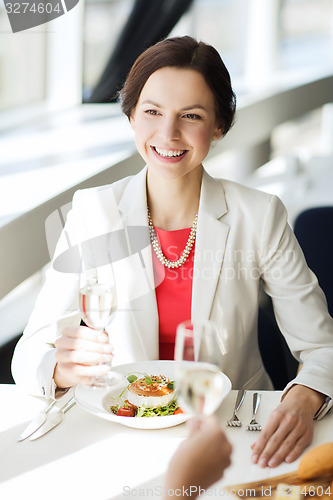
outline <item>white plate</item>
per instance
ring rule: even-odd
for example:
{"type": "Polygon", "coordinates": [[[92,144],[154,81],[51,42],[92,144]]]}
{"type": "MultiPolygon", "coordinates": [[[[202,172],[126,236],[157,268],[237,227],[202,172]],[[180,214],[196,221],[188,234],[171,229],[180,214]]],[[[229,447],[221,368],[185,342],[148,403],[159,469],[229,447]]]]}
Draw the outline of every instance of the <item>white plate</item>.
{"type": "MultiPolygon", "coordinates": [[[[135,374],[140,375],[144,373],[151,375],[164,375],[174,381],[174,361],[158,361],[146,361],[120,365],[112,368],[112,370],[124,375],[124,381],[112,389],[105,389],[95,388],[79,385],[75,389],[74,395],[78,405],[85,410],[101,418],[130,427],[141,429],[158,429],[170,427],[178,425],[184,422],[191,417],[191,414],[181,414],[156,417],[126,417],[118,416],[110,412],[109,407],[113,403],[112,398],[119,395],[128,384],[126,377],[130,374],[135,374]]],[[[224,398],[231,391],[231,384],[229,378],[224,375],[226,381],[224,398]]]]}

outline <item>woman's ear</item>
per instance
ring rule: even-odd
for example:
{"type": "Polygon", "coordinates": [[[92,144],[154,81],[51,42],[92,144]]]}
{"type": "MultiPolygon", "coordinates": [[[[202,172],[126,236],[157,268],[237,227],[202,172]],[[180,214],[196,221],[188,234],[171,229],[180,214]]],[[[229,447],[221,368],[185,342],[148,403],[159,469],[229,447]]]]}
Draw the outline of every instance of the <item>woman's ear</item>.
{"type": "Polygon", "coordinates": [[[217,140],[221,138],[223,134],[223,128],[216,128],[216,129],[212,137],[212,140],[217,140]]]}
{"type": "Polygon", "coordinates": [[[129,117],[130,124],[133,131],[135,130],[135,120],[133,115],[132,113],[129,117]]]}

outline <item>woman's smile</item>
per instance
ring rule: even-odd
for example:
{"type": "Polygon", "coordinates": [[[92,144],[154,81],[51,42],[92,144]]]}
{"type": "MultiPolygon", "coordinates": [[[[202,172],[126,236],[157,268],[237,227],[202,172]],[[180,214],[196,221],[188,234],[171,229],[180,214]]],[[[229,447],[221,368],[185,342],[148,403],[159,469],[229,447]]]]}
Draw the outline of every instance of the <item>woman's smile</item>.
{"type": "Polygon", "coordinates": [[[176,162],[182,159],[188,152],[188,150],[175,150],[162,148],[155,146],[151,146],[151,148],[155,154],[163,160],[168,161],[176,162]]]}

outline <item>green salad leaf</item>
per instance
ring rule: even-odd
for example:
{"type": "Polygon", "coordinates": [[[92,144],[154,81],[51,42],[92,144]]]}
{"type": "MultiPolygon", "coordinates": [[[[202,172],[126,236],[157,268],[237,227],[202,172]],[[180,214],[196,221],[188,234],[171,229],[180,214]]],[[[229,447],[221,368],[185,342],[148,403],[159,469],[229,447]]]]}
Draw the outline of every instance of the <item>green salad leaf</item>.
{"type": "Polygon", "coordinates": [[[136,417],[153,417],[162,416],[173,415],[175,410],[179,407],[175,399],[174,398],[168,405],[150,408],[146,408],[144,405],[138,408],[138,410],[136,414],[136,417]]]}

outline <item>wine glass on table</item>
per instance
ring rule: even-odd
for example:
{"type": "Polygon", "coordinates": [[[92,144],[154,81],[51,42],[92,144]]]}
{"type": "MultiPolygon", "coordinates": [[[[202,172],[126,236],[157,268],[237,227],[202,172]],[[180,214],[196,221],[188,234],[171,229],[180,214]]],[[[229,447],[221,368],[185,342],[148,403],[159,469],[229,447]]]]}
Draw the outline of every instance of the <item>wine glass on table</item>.
{"type": "MultiPolygon", "coordinates": [[[[106,329],[113,320],[117,307],[117,296],[113,273],[111,279],[109,273],[105,279],[101,279],[97,274],[90,273],[89,271],[82,271],[80,274],[80,280],[79,303],[82,319],[86,326],[103,333],[107,333],[106,329]]],[[[94,377],[91,382],[91,386],[96,387],[109,387],[118,384],[122,378],[120,374],[111,370],[112,362],[101,363],[109,366],[109,371],[104,375],[98,377],[94,377]]]]}
{"type": "Polygon", "coordinates": [[[194,413],[197,417],[201,417],[209,415],[215,412],[220,405],[226,393],[225,388],[226,378],[217,365],[218,359],[218,352],[222,353],[217,330],[215,326],[211,321],[199,322],[185,321],[177,326],[175,350],[175,377],[177,396],[180,405],[186,410],[194,413]]]}

